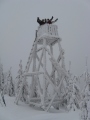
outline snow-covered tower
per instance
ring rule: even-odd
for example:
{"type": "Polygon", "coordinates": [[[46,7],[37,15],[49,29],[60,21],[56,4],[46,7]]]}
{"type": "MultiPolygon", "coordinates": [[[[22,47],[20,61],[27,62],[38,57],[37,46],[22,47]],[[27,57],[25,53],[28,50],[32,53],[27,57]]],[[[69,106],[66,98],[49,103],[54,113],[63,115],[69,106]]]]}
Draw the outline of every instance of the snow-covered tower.
{"type": "MultiPolygon", "coordinates": [[[[18,94],[16,103],[18,103],[24,83],[27,78],[31,76],[32,77],[31,82],[30,92],[29,99],[29,104],[31,104],[42,108],[46,110],[48,110],[51,106],[55,106],[55,104],[60,104],[62,97],[60,97],[60,91],[62,84],[64,87],[63,80],[65,83],[65,77],[68,76],[68,75],[65,68],[64,59],[64,51],[61,46],[60,41],[61,43],[61,40],[58,33],[58,29],[57,25],[51,24],[45,24],[38,27],[38,30],[36,30],[36,35],[35,40],[32,47],[28,60],[27,64],[26,65],[25,71],[22,76],[23,81],[22,84],[19,94],[18,94]],[[56,43],[58,46],[58,52],[55,53],[58,54],[58,58],[56,59],[54,54],[53,48],[56,43]],[[47,93],[50,91],[48,89],[49,85],[51,85],[53,90],[53,95],[49,97],[47,93]],[[49,62],[51,63],[51,70],[49,73],[48,70],[50,66],[47,66],[47,62],[49,62]],[[32,63],[32,72],[29,72],[30,66],[32,63]],[[57,85],[57,80],[56,73],[59,79],[58,83],[57,85]],[[47,53],[49,56],[49,60],[47,61],[47,53]],[[42,78],[39,77],[42,75],[42,78]],[[39,54],[41,51],[41,55],[39,54]]],[[[65,87],[64,88],[65,90],[65,87]]]]}

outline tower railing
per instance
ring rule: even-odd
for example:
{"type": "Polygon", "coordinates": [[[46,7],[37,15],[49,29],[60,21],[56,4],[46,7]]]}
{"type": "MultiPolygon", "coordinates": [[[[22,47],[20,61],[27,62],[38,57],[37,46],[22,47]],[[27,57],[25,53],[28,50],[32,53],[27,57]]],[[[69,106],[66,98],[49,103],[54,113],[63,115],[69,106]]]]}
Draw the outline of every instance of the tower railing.
{"type": "Polygon", "coordinates": [[[58,34],[58,29],[57,25],[47,24],[43,25],[38,27],[37,38],[39,38],[43,36],[44,35],[50,36],[59,37],[58,34]]]}

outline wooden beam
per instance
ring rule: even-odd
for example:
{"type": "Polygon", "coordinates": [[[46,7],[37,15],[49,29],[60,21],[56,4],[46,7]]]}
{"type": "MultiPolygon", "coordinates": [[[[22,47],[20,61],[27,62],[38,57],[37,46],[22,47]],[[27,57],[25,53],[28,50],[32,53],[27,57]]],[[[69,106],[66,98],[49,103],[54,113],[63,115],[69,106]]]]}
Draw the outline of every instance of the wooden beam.
{"type": "Polygon", "coordinates": [[[45,76],[46,78],[52,86],[55,91],[58,92],[57,90],[57,86],[55,86],[49,76],[46,74],[45,76]]]}
{"type": "Polygon", "coordinates": [[[22,75],[25,76],[31,76],[32,77],[34,75],[44,74],[45,73],[41,72],[36,71],[38,72],[34,71],[36,72],[26,73],[22,75]]]}
{"type": "Polygon", "coordinates": [[[46,81],[45,77],[46,71],[46,49],[45,51],[46,43],[46,39],[43,39],[43,72],[44,70],[43,79],[43,97],[42,102],[45,107],[45,103],[46,91],[46,81]]]}
{"type": "Polygon", "coordinates": [[[31,100],[29,101],[35,100],[40,101],[42,99],[39,97],[35,98],[37,97],[33,97],[29,99],[31,100]]]}
{"type": "Polygon", "coordinates": [[[32,61],[33,56],[33,52],[36,51],[36,45],[38,41],[37,38],[37,30],[36,30],[34,43],[30,53],[29,59],[30,57],[30,59],[27,64],[25,70],[25,72],[28,72],[30,67],[30,65],[32,61]]]}
{"type": "MultiPolygon", "coordinates": [[[[51,77],[49,75],[46,69],[45,79],[46,78],[53,87],[56,92],[57,90],[57,88],[54,84],[51,77]]],[[[43,69],[43,65],[44,64],[40,63],[42,67],[43,69]]],[[[39,57],[37,56],[38,61],[39,59],[39,57]]]]}
{"type": "Polygon", "coordinates": [[[55,60],[55,59],[52,54],[49,50],[49,48],[48,50],[46,46],[45,48],[46,50],[53,60],[55,60]]]}
{"type": "Polygon", "coordinates": [[[58,40],[61,41],[61,38],[57,38],[58,39],[51,43],[52,46],[56,44],[58,40]]]}
{"type": "Polygon", "coordinates": [[[58,41],[59,51],[61,52],[61,56],[62,64],[62,68],[66,69],[65,68],[64,57],[63,55],[65,53],[63,52],[59,39],[58,41]]]}
{"type": "Polygon", "coordinates": [[[41,104],[40,103],[30,102],[29,101],[29,105],[33,105],[39,107],[41,107],[41,104]]]}
{"type": "MultiPolygon", "coordinates": [[[[42,102],[42,91],[39,79],[38,74],[36,77],[38,84],[38,88],[41,100],[42,102]]],[[[40,64],[42,60],[43,54],[43,49],[40,57],[38,66],[36,71],[39,71],[40,67],[40,64]]],[[[36,56],[37,56],[37,55],[36,54],[36,56]]]]}
{"type": "MultiPolygon", "coordinates": [[[[52,104],[54,100],[56,95],[57,95],[57,91],[53,96],[51,101],[50,102],[49,106],[47,107],[46,111],[48,111],[52,104]]],[[[61,80],[57,90],[59,90],[59,89],[61,86],[62,82],[64,78],[64,75],[61,80]]]]}
{"type": "Polygon", "coordinates": [[[60,67],[59,63],[57,62],[51,53],[47,48],[45,48],[50,56],[51,56],[51,59],[50,59],[56,69],[58,68],[55,66],[58,65],[60,71],[61,71],[67,75],[65,76],[68,76],[64,69],[60,67]],[[56,64],[57,65],[55,65],[55,64],[56,64]]]}
{"type": "MultiPolygon", "coordinates": [[[[41,62],[43,57],[43,51],[45,50],[42,50],[42,51],[39,61],[38,59],[39,63],[37,69],[37,71],[39,71],[41,62]]],[[[37,55],[36,56],[37,58],[37,55]]],[[[38,56],[38,58],[39,58],[39,57],[38,56]]]]}
{"type": "MultiPolygon", "coordinates": [[[[52,77],[56,70],[55,67],[54,67],[52,71],[50,76],[52,77]]],[[[61,59],[61,53],[58,57],[57,62],[59,63],[61,59]]]]}
{"type": "Polygon", "coordinates": [[[39,48],[35,51],[38,52],[42,50],[44,48],[42,47],[39,48]]]}
{"type": "MultiPolygon", "coordinates": [[[[55,72],[53,72],[52,79],[53,77],[53,82],[55,85],[55,72]]],[[[53,56],[53,47],[54,46],[50,45],[50,51],[53,56]]],[[[53,64],[52,65],[52,71],[53,71],[55,70],[53,64]]],[[[53,92],[54,92],[54,91],[53,90],[53,92]]]]}
{"type": "Polygon", "coordinates": [[[38,56],[37,54],[36,56],[37,60],[41,63],[40,64],[42,67],[43,69],[43,65],[39,57],[38,56]]]}
{"type": "Polygon", "coordinates": [[[60,73],[60,72],[66,76],[68,77],[68,75],[66,71],[59,65],[60,64],[55,61],[51,59],[50,60],[53,64],[55,68],[56,68],[58,73],[60,73]]]}

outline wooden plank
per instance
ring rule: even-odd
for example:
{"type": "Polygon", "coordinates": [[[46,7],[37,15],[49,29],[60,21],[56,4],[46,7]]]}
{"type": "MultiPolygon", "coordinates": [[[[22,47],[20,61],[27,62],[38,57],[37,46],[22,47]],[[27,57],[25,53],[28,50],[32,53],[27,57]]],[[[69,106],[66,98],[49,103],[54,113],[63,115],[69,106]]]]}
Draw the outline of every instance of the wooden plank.
{"type": "Polygon", "coordinates": [[[41,107],[41,104],[40,103],[30,102],[29,101],[29,105],[33,105],[39,107],[41,107]]]}
{"type": "Polygon", "coordinates": [[[45,74],[42,72],[37,72],[39,71],[35,72],[37,71],[29,73],[24,73],[23,76],[31,76],[32,77],[34,75],[45,74]]]}
{"type": "Polygon", "coordinates": [[[38,52],[42,50],[44,48],[42,47],[39,48],[35,51],[38,52]]]}
{"type": "MultiPolygon", "coordinates": [[[[52,79],[49,75],[46,69],[46,73],[45,76],[46,78],[53,87],[56,92],[57,90],[57,89],[55,85],[53,84],[52,79]]],[[[40,63],[42,67],[43,69],[43,64],[41,63],[40,63]]],[[[36,56],[38,60],[40,59],[38,58],[40,57],[36,56]]]]}
{"type": "MultiPolygon", "coordinates": [[[[49,105],[46,110],[47,112],[49,110],[54,100],[56,95],[57,95],[57,91],[53,96],[51,101],[50,101],[49,105]]],[[[57,90],[59,90],[60,87],[62,83],[64,76],[63,76],[61,80],[57,90]]]]}
{"type": "Polygon", "coordinates": [[[55,68],[56,68],[58,73],[60,73],[60,72],[66,76],[69,77],[67,73],[59,64],[60,63],[58,63],[50,58],[50,60],[53,64],[55,68]]]}
{"type": "Polygon", "coordinates": [[[35,43],[36,45],[38,41],[37,38],[37,31],[36,29],[35,37],[34,44],[31,50],[31,52],[29,58],[30,58],[26,66],[25,71],[26,72],[28,72],[30,67],[30,65],[32,61],[33,55],[34,50],[35,52],[35,46],[36,48],[35,43]],[[32,53],[32,54],[31,55],[31,53],[32,53]]]}
{"type": "MultiPolygon", "coordinates": [[[[37,71],[39,71],[41,62],[43,57],[43,51],[45,50],[42,50],[42,51],[39,61],[38,59],[39,63],[37,69],[37,71]]],[[[37,57],[38,55],[35,56],[37,57]]],[[[38,57],[38,58],[39,58],[40,57],[38,57]]]]}
{"type": "Polygon", "coordinates": [[[43,89],[42,87],[43,91],[43,97],[42,102],[44,106],[45,103],[46,91],[46,81],[45,77],[46,71],[46,49],[45,51],[46,43],[46,39],[43,39],[43,72],[44,70],[43,79],[43,89]]]}

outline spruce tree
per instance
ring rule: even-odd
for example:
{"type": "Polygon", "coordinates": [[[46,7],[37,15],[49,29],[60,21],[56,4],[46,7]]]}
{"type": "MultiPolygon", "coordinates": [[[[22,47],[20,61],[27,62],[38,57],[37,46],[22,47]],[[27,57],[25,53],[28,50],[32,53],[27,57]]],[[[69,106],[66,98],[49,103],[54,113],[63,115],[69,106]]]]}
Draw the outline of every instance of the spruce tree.
{"type": "Polygon", "coordinates": [[[10,69],[7,77],[7,94],[10,96],[14,96],[15,94],[15,89],[12,76],[11,71],[10,69]]]}
{"type": "MultiPolygon", "coordinates": [[[[18,97],[22,83],[22,79],[23,77],[22,76],[24,72],[23,73],[22,64],[22,60],[20,60],[19,68],[17,77],[16,78],[16,99],[18,97]]],[[[23,102],[27,102],[28,90],[28,84],[26,80],[25,80],[22,90],[21,89],[20,100],[23,102]]]]}
{"type": "Polygon", "coordinates": [[[4,89],[4,75],[3,70],[3,66],[4,65],[0,64],[0,90],[4,89]]]}

